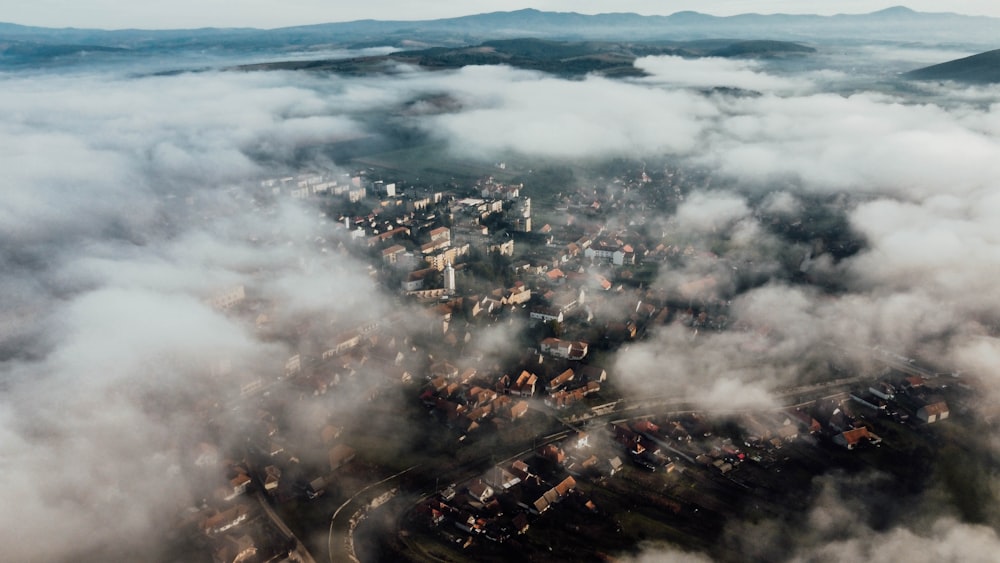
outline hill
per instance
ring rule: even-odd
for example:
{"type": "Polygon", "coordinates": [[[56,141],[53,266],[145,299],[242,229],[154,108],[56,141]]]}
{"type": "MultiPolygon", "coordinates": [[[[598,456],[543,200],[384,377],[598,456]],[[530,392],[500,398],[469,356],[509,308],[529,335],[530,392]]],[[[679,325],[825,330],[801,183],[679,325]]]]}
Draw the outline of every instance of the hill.
{"type": "Polygon", "coordinates": [[[826,16],[775,14],[769,15],[753,14],[719,17],[693,12],[679,12],[669,16],[647,16],[631,13],[611,13],[588,15],[570,12],[548,12],[531,9],[422,21],[387,21],[365,20],[269,29],[246,29],[137,30],[55,29],[0,23],[0,43],[18,42],[27,50],[28,44],[85,47],[99,46],[136,51],[185,48],[191,49],[272,50],[277,48],[302,50],[323,47],[393,46],[412,50],[416,45],[453,47],[478,44],[490,40],[528,37],[568,41],[687,41],[717,37],[750,40],[816,41],[825,40],[859,40],[945,42],[991,45],[1000,34],[1000,19],[944,13],[924,13],[898,7],[867,14],[826,16]]]}
{"type": "Polygon", "coordinates": [[[708,56],[723,57],[773,57],[802,56],[816,51],[810,47],[792,42],[719,40],[684,42],[572,42],[527,38],[486,41],[478,45],[452,48],[441,47],[393,53],[388,55],[344,59],[272,62],[240,66],[239,70],[321,70],[353,74],[391,70],[394,63],[402,63],[430,69],[452,69],[470,65],[504,64],[522,69],[543,71],[563,76],[579,76],[590,73],[620,76],[643,74],[633,64],[638,57],[657,55],[673,55],[691,58],[708,56]]]}
{"type": "Polygon", "coordinates": [[[926,67],[905,73],[903,77],[914,80],[952,81],[977,84],[994,83],[1000,83],[1000,49],[998,49],[947,62],[926,67]]]}

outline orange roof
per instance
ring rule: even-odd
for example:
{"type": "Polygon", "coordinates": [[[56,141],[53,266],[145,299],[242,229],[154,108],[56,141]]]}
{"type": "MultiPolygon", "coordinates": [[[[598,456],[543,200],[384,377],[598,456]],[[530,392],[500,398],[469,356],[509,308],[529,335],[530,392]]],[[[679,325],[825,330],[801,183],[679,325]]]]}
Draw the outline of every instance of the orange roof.
{"type": "Polygon", "coordinates": [[[847,444],[855,445],[862,439],[866,439],[870,438],[870,433],[866,427],[861,427],[849,431],[845,431],[842,435],[847,444]]]}
{"type": "Polygon", "coordinates": [[[556,485],[555,489],[559,494],[561,496],[565,496],[571,491],[576,488],[577,484],[575,480],[572,476],[568,476],[567,478],[557,485],[556,485]]]}

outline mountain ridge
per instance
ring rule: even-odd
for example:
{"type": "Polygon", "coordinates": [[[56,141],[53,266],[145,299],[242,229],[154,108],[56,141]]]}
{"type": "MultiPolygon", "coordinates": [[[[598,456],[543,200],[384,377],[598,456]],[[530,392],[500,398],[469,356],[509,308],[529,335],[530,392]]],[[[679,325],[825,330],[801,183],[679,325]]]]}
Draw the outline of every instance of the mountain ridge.
{"type": "Polygon", "coordinates": [[[181,48],[243,50],[259,48],[307,49],[322,46],[350,47],[380,45],[409,49],[414,42],[432,46],[470,45],[493,39],[528,37],[570,41],[593,40],[619,41],[690,40],[724,37],[747,40],[811,41],[873,39],[891,41],[953,42],[971,45],[991,45],[1000,34],[1000,19],[947,13],[928,13],[897,7],[866,14],[840,14],[831,16],[751,13],[728,16],[717,16],[691,11],[682,11],[669,15],[642,15],[631,12],[612,12],[597,14],[544,11],[530,8],[427,20],[364,20],[312,24],[265,29],[242,27],[207,27],[192,29],[121,29],[45,28],[0,21],[0,45],[16,41],[48,45],[97,46],[136,50],[181,48]]]}
{"type": "Polygon", "coordinates": [[[905,73],[901,76],[913,80],[936,81],[952,81],[975,84],[985,84],[1000,83],[1000,49],[995,49],[966,57],[928,66],[905,73]]]}

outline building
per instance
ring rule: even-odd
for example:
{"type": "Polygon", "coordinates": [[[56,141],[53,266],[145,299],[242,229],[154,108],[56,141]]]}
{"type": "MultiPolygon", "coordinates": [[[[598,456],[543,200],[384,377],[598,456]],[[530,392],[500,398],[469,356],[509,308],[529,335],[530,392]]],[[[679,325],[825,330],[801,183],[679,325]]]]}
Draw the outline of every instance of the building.
{"type": "Polygon", "coordinates": [[[568,369],[563,372],[549,381],[547,387],[550,392],[555,391],[567,384],[574,379],[575,375],[574,371],[572,369],[568,369]]]}
{"type": "Polygon", "coordinates": [[[593,261],[598,261],[609,262],[617,266],[635,263],[635,254],[633,249],[630,245],[617,243],[613,243],[608,241],[602,241],[595,243],[584,251],[584,256],[593,261]]]}
{"type": "Polygon", "coordinates": [[[241,504],[219,513],[202,521],[201,526],[202,530],[206,535],[213,536],[231,529],[237,526],[247,520],[250,514],[249,506],[241,504]]]}
{"type": "Polygon", "coordinates": [[[547,307],[540,307],[532,309],[529,313],[529,317],[532,319],[547,322],[553,321],[563,323],[564,317],[562,310],[547,307]]]}
{"type": "Polygon", "coordinates": [[[395,244],[387,248],[382,251],[382,258],[384,263],[389,264],[396,264],[398,261],[400,256],[405,254],[406,250],[402,245],[395,244]]]}
{"type": "Polygon", "coordinates": [[[511,225],[513,230],[519,232],[529,232],[532,230],[531,217],[531,202],[530,198],[522,198],[518,197],[513,203],[507,214],[507,220],[511,225]]]}
{"type": "Polygon", "coordinates": [[[572,360],[581,360],[587,355],[588,349],[588,343],[580,341],[567,341],[556,338],[547,338],[541,341],[540,346],[541,351],[554,357],[572,360]]]}
{"type": "Polygon", "coordinates": [[[244,285],[238,285],[216,294],[209,300],[210,306],[217,310],[222,311],[230,309],[242,303],[246,297],[244,285]]]}
{"type": "Polygon", "coordinates": [[[430,240],[434,242],[445,240],[450,240],[451,236],[450,229],[446,227],[439,227],[434,229],[429,232],[430,240]]]}
{"type": "Polygon", "coordinates": [[[919,408],[916,413],[917,418],[922,421],[928,423],[932,423],[944,420],[948,418],[950,413],[947,404],[943,401],[936,401],[938,402],[931,403],[919,408]]]}
{"type": "Polygon", "coordinates": [[[453,246],[433,255],[426,256],[426,260],[430,267],[442,272],[446,265],[457,262],[457,258],[467,255],[470,248],[468,244],[459,246],[453,246]]]}
{"type": "Polygon", "coordinates": [[[450,294],[454,294],[456,290],[455,270],[451,264],[452,263],[448,263],[444,270],[444,288],[446,293],[450,294]]]}
{"type": "Polygon", "coordinates": [[[881,438],[868,430],[866,427],[847,430],[833,437],[833,442],[849,450],[853,450],[856,446],[864,440],[876,445],[881,443],[881,438]]]}

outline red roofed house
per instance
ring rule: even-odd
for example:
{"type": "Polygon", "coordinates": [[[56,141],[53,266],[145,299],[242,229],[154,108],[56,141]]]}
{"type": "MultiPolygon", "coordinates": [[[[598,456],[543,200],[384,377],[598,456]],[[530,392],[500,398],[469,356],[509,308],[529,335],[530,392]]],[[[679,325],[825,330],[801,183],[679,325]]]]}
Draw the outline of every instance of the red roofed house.
{"type": "Polygon", "coordinates": [[[551,380],[548,385],[549,392],[557,390],[574,379],[574,373],[572,369],[568,369],[551,380]]]}
{"type": "Polygon", "coordinates": [[[873,444],[877,444],[881,442],[881,438],[870,432],[866,427],[862,427],[849,430],[837,435],[833,438],[834,442],[852,451],[861,440],[866,440],[873,444]]]}
{"type": "Polygon", "coordinates": [[[535,386],[537,382],[537,376],[527,371],[522,371],[522,372],[514,384],[510,389],[510,394],[523,397],[529,397],[535,394],[535,386]]]}

